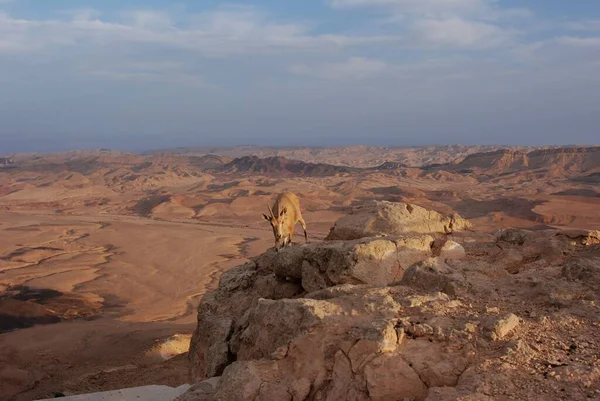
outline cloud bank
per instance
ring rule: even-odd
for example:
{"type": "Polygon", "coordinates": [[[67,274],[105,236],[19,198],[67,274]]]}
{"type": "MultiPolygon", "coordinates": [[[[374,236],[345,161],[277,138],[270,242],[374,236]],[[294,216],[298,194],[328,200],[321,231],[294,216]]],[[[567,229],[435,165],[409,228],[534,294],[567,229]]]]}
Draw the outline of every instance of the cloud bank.
{"type": "Polygon", "coordinates": [[[538,10],[503,6],[502,0],[325,0],[308,18],[277,12],[263,5],[224,5],[202,10],[85,8],[53,10],[46,15],[33,17],[16,2],[0,1],[0,148],[6,152],[56,146],[142,148],[182,145],[254,143],[269,144],[316,144],[375,143],[405,145],[428,143],[591,143],[596,142],[600,99],[600,19],[570,17],[568,21],[538,16],[538,10]]]}

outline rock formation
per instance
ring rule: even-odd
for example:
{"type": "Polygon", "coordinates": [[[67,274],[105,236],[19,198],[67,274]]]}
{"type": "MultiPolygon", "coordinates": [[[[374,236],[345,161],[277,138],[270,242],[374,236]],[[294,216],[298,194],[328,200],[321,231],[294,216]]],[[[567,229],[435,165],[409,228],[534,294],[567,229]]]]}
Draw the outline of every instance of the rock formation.
{"type": "Polygon", "coordinates": [[[439,234],[450,233],[456,230],[463,230],[471,228],[470,223],[458,215],[444,216],[434,211],[412,204],[381,201],[372,201],[352,214],[338,220],[331,229],[325,240],[350,240],[368,237],[390,235],[425,234],[439,234]]]}
{"type": "Polygon", "coordinates": [[[191,381],[197,383],[177,401],[280,400],[345,400],[364,401],[411,400],[420,401],[540,399],[600,400],[600,351],[598,306],[600,302],[600,249],[595,241],[597,233],[578,232],[507,230],[490,235],[456,231],[451,240],[444,231],[470,227],[459,215],[451,219],[412,205],[381,203],[337,222],[328,241],[287,248],[279,253],[269,251],[250,262],[223,273],[217,289],[204,297],[198,309],[198,323],[189,351],[191,381]]]}

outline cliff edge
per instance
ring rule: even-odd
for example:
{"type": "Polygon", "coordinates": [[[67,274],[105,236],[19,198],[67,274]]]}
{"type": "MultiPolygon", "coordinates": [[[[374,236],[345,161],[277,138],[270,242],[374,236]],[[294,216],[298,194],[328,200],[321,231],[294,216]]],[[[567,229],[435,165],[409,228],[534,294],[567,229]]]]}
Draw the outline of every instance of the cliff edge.
{"type": "Polygon", "coordinates": [[[190,346],[190,381],[195,384],[176,401],[277,400],[349,400],[362,401],[411,400],[420,401],[540,399],[600,400],[600,313],[600,233],[580,231],[531,231],[511,229],[485,235],[466,230],[471,225],[459,216],[443,216],[408,204],[376,203],[339,221],[327,241],[289,247],[278,253],[269,250],[249,263],[224,272],[216,290],[204,296],[198,309],[198,324],[190,346]]]}

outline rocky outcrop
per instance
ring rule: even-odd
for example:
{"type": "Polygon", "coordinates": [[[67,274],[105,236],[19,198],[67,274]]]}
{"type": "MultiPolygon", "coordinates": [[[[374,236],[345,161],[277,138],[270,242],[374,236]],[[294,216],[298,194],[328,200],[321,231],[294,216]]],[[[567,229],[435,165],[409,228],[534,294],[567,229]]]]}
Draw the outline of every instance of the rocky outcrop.
{"type": "Polygon", "coordinates": [[[383,286],[399,281],[403,276],[405,268],[417,262],[429,259],[432,255],[431,245],[434,237],[423,235],[418,237],[385,239],[372,238],[353,241],[341,241],[312,244],[286,248],[280,252],[268,251],[251,262],[230,270],[222,275],[218,289],[204,297],[198,311],[199,324],[192,340],[191,352],[193,363],[192,376],[198,379],[222,374],[224,367],[239,353],[238,349],[232,350],[236,327],[252,317],[247,311],[254,308],[263,309],[267,300],[283,300],[345,284],[383,286]]]}
{"type": "Polygon", "coordinates": [[[338,220],[331,229],[325,240],[353,240],[366,237],[408,235],[431,233],[442,234],[471,228],[470,223],[457,214],[450,216],[444,216],[437,212],[412,204],[381,201],[374,201],[360,208],[353,213],[338,220]]]}
{"type": "MultiPolygon", "coordinates": [[[[366,238],[350,241],[333,241],[288,248],[281,252],[269,251],[254,260],[259,271],[272,271],[278,278],[294,280],[301,283],[304,290],[310,292],[340,284],[361,284],[386,285],[399,279],[405,269],[414,263],[432,257],[432,244],[435,238],[429,234],[410,237],[366,238]]],[[[456,255],[447,255],[451,258],[456,255]]]]}
{"type": "Polygon", "coordinates": [[[197,383],[177,401],[278,400],[301,401],[310,400],[455,400],[554,399],[568,392],[570,399],[581,400],[595,394],[595,381],[600,375],[595,363],[600,347],[593,333],[597,330],[597,307],[600,297],[595,285],[597,248],[583,240],[560,232],[509,231],[492,236],[460,236],[451,240],[431,232],[331,241],[287,248],[279,252],[268,251],[251,262],[224,273],[217,289],[203,298],[198,310],[198,326],[190,344],[191,381],[197,383]],[[509,264],[499,262],[498,255],[508,249],[529,267],[512,272],[509,264]],[[537,246],[541,257],[529,260],[537,246]]]}

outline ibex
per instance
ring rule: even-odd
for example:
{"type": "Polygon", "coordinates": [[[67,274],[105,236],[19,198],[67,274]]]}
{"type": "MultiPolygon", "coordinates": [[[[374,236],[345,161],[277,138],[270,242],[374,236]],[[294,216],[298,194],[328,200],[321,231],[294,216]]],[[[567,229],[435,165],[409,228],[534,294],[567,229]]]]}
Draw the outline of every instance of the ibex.
{"type": "Polygon", "coordinates": [[[292,243],[293,236],[296,223],[300,222],[304,231],[305,241],[308,242],[306,224],[301,214],[299,200],[295,194],[290,192],[284,192],[278,196],[272,209],[267,202],[269,215],[263,214],[264,219],[268,221],[272,227],[275,240],[275,249],[276,251],[292,243]]]}

